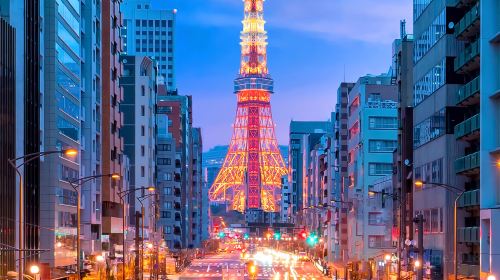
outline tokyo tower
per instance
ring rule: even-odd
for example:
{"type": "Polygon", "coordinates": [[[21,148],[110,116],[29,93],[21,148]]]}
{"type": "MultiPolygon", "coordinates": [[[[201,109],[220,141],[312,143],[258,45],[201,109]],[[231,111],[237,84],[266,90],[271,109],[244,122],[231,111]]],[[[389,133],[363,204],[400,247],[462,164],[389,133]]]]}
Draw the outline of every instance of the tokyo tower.
{"type": "Polygon", "coordinates": [[[227,154],[221,169],[209,191],[209,196],[212,201],[229,201],[232,209],[242,213],[252,209],[260,209],[266,212],[279,212],[279,205],[281,182],[281,177],[288,172],[279,150],[275,134],[275,127],[272,117],[270,99],[273,89],[273,81],[268,73],[267,62],[267,33],[264,28],[265,22],[263,16],[263,0],[244,0],[244,12],[243,29],[241,33],[241,63],[240,72],[234,83],[234,89],[237,96],[237,106],[236,117],[233,127],[233,133],[227,154]]]}

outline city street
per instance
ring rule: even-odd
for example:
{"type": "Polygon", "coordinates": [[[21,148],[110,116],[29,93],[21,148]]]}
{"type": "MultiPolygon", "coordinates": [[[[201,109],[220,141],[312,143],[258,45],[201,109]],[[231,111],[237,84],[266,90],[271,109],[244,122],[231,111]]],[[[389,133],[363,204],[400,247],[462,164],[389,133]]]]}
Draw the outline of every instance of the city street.
{"type": "Polygon", "coordinates": [[[255,277],[250,277],[246,262],[248,261],[241,258],[240,252],[236,253],[222,253],[217,255],[209,256],[203,259],[197,259],[178,276],[169,276],[169,279],[233,279],[237,280],[242,279],[283,279],[298,280],[329,279],[321,274],[319,270],[309,261],[305,262],[291,260],[287,262],[286,259],[274,259],[270,262],[263,263],[262,260],[255,260],[256,268],[255,277]]]}

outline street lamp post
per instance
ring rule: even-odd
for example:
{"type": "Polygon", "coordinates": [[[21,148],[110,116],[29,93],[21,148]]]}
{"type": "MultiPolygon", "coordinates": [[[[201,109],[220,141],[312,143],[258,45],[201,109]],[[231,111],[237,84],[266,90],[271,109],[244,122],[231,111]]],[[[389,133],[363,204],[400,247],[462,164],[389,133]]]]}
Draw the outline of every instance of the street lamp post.
{"type": "MultiPolygon", "coordinates": [[[[125,274],[126,254],[126,241],[125,243],[126,238],[125,234],[126,214],[124,198],[124,197],[129,195],[131,193],[139,190],[143,190],[147,188],[142,187],[140,188],[136,188],[120,192],[118,195],[122,203],[122,207],[123,211],[122,216],[122,229],[123,249],[123,267],[122,280],[126,280],[125,274]]],[[[150,187],[146,189],[151,192],[156,190],[154,187],[150,187]]],[[[137,251],[140,248],[136,248],[137,251]]]]}
{"type": "Polygon", "coordinates": [[[457,196],[454,202],[454,242],[453,246],[454,252],[454,280],[458,280],[458,261],[457,238],[457,216],[458,202],[465,192],[465,191],[453,186],[447,184],[431,182],[416,181],[415,186],[419,187],[423,187],[425,184],[437,186],[445,189],[449,191],[454,193],[457,196]]]}
{"type": "Polygon", "coordinates": [[[113,174],[99,175],[88,176],[77,179],[69,182],[71,186],[77,194],[77,275],[77,279],[81,279],[81,242],[80,238],[81,226],[81,198],[80,187],[86,183],[92,180],[99,178],[105,177],[109,177],[115,180],[118,180],[122,177],[118,174],[114,173],[113,174]]]}
{"type": "Polygon", "coordinates": [[[22,175],[20,171],[20,168],[30,162],[43,156],[51,154],[63,154],[69,156],[76,156],[78,153],[77,149],[69,149],[51,151],[47,151],[32,153],[25,155],[12,159],[8,159],[9,164],[15,169],[19,177],[19,189],[18,187],[19,195],[19,221],[18,240],[19,244],[18,263],[18,279],[23,280],[24,274],[24,189],[22,175]],[[16,162],[20,160],[24,160],[20,165],[16,162]]]}
{"type": "MultiPolygon", "coordinates": [[[[149,197],[155,196],[156,194],[154,193],[150,193],[152,194],[145,195],[137,198],[137,199],[141,205],[141,217],[142,215],[141,232],[141,268],[143,268],[144,262],[144,217],[145,213],[143,201],[149,197]]],[[[141,279],[143,279],[143,277],[141,274],[141,279]]]]}

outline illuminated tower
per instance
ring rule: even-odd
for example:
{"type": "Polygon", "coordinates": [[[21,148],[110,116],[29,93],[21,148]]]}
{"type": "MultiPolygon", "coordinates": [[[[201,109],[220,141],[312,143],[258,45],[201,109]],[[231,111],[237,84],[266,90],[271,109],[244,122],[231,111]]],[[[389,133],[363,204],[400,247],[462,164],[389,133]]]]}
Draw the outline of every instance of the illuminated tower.
{"type": "Polygon", "coordinates": [[[266,212],[279,212],[278,201],[280,195],[281,177],[288,173],[279,150],[275,135],[275,127],[272,117],[270,101],[270,97],[273,92],[273,81],[268,73],[266,49],[267,45],[267,34],[264,28],[265,22],[263,18],[263,0],[244,0],[244,8],[245,12],[241,37],[241,66],[239,75],[234,82],[234,87],[237,98],[237,109],[235,122],[233,126],[233,133],[228,152],[222,167],[209,191],[210,199],[214,201],[230,201],[233,210],[244,212],[249,209],[261,209],[266,212]]]}

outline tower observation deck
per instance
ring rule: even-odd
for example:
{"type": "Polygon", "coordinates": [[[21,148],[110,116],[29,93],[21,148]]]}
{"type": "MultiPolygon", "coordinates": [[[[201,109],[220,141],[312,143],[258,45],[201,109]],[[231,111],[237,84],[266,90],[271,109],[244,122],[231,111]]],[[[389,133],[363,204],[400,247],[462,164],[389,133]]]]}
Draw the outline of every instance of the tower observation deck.
{"type": "Polygon", "coordinates": [[[243,29],[241,33],[241,62],[239,75],[234,82],[234,92],[237,96],[237,105],[236,116],[233,128],[233,133],[227,154],[222,167],[209,191],[209,196],[212,201],[229,201],[232,209],[243,213],[249,210],[262,210],[266,212],[279,212],[279,205],[281,182],[281,177],[288,173],[279,149],[275,134],[275,125],[272,118],[270,99],[273,89],[273,81],[268,72],[267,63],[267,33],[264,28],[265,22],[263,16],[264,0],[244,0],[244,12],[243,29]]]}

